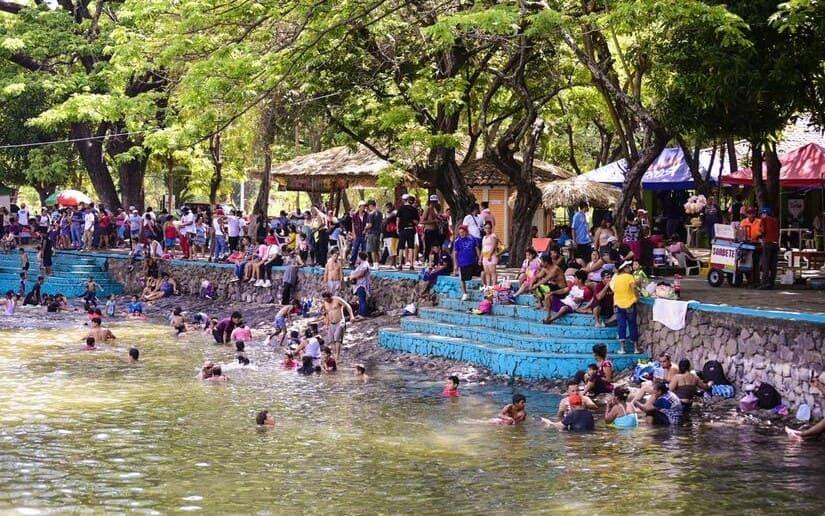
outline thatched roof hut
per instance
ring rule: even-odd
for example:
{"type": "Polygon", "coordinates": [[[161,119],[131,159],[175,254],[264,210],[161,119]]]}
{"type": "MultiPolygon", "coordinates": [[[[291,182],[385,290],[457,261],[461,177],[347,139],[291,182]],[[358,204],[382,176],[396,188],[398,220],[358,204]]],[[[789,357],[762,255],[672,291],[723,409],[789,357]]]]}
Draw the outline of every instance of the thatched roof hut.
{"type": "MultiPolygon", "coordinates": [[[[485,158],[481,158],[467,162],[459,167],[469,187],[475,187],[515,186],[512,182],[496,165],[492,160],[485,158]]],[[[574,177],[575,173],[539,160],[535,160],[533,170],[535,182],[545,182],[574,177]]],[[[518,156],[515,160],[520,163],[518,156]]]]}
{"type": "MultiPolygon", "coordinates": [[[[366,147],[359,145],[355,151],[347,147],[335,147],[320,152],[297,157],[285,162],[275,165],[271,169],[272,180],[292,191],[318,192],[323,193],[352,188],[376,187],[380,174],[390,172],[394,165],[377,156],[366,147]]],[[[406,173],[396,171],[402,181],[414,181],[414,177],[406,173]]]]}

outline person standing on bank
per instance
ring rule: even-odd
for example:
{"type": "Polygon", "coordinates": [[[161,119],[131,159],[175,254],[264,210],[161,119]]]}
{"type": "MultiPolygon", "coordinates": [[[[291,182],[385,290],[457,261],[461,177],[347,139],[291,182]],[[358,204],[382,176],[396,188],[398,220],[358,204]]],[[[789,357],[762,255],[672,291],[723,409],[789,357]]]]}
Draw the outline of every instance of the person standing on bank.
{"type": "Polygon", "coordinates": [[[625,340],[630,340],[633,345],[633,353],[640,353],[638,346],[637,308],[638,296],[638,286],[631,272],[632,268],[632,261],[625,261],[620,266],[617,274],[612,281],[610,287],[614,294],[614,306],[617,324],[617,335],[619,342],[618,354],[625,354],[625,340]]]}
{"type": "Polygon", "coordinates": [[[592,249],[592,240],[590,234],[590,229],[587,214],[588,206],[587,202],[582,201],[579,205],[579,209],[572,219],[571,230],[572,228],[572,242],[576,246],[575,251],[576,256],[584,260],[588,260],[591,255],[592,249]]]}
{"type": "Polygon", "coordinates": [[[760,289],[773,289],[776,277],[779,247],[779,222],[772,214],[771,208],[767,207],[763,207],[760,211],[760,218],[761,222],[759,239],[762,245],[762,251],[760,261],[761,265],[762,281],[760,289]]]}

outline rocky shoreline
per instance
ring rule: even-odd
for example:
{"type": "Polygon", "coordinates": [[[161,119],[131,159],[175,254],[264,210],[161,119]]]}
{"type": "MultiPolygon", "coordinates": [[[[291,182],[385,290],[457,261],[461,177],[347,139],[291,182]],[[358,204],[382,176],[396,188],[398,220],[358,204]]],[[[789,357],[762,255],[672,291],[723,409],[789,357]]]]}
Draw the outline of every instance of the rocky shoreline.
{"type": "MultiPolygon", "coordinates": [[[[377,337],[379,328],[397,326],[401,310],[394,310],[384,314],[348,324],[339,364],[346,369],[363,362],[368,368],[381,364],[388,364],[414,371],[439,382],[450,375],[457,375],[464,383],[502,385],[556,394],[564,392],[566,381],[560,380],[526,381],[521,379],[495,375],[483,368],[472,364],[436,357],[429,357],[393,351],[379,346],[377,337]]],[[[183,295],[143,304],[147,318],[163,323],[174,308],[179,307],[190,313],[203,312],[212,317],[225,317],[236,309],[242,313],[245,321],[256,334],[272,332],[274,315],[279,305],[204,299],[199,297],[183,295]]],[[[786,425],[795,427],[798,423],[792,415],[781,416],[767,410],[758,410],[742,414],[738,408],[739,393],[732,399],[716,398],[695,403],[690,417],[694,424],[751,425],[767,432],[781,433],[786,425]]],[[[301,331],[318,318],[299,318],[294,319],[290,327],[301,331]]],[[[623,370],[618,377],[620,381],[626,381],[632,372],[623,370]]],[[[124,307],[130,299],[125,295],[119,302],[124,307]]]]}

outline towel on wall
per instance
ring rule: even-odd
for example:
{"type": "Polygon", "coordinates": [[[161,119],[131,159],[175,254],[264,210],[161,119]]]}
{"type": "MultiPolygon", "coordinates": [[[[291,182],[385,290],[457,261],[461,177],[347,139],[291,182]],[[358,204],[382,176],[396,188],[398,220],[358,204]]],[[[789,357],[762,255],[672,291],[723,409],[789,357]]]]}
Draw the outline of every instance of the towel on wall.
{"type": "Polygon", "coordinates": [[[657,298],[654,303],[653,310],[653,320],[658,322],[673,330],[682,330],[686,325],[685,321],[688,305],[687,301],[670,300],[657,298]]]}

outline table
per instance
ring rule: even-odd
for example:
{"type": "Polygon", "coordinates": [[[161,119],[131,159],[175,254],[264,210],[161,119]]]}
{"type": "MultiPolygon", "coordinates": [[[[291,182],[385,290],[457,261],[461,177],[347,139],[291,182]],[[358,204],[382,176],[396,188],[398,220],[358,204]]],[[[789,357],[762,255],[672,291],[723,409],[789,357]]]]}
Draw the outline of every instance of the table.
{"type": "Polygon", "coordinates": [[[687,224],[689,225],[685,225],[686,233],[687,236],[685,244],[690,248],[695,248],[699,247],[699,237],[700,233],[704,233],[704,227],[701,226],[697,227],[687,224]]]}
{"type": "Polygon", "coordinates": [[[807,266],[807,270],[817,270],[825,266],[825,252],[819,251],[791,251],[791,266],[795,265],[799,262],[801,269],[801,259],[805,259],[807,266]]]}
{"type": "Polygon", "coordinates": [[[780,228],[780,245],[782,245],[785,240],[782,236],[787,236],[789,241],[788,249],[789,249],[795,246],[790,245],[791,237],[795,233],[797,237],[796,242],[799,249],[806,248],[803,244],[806,240],[813,240],[813,234],[812,230],[804,228],[780,228]],[[806,233],[811,235],[811,238],[806,238],[806,233]]]}

